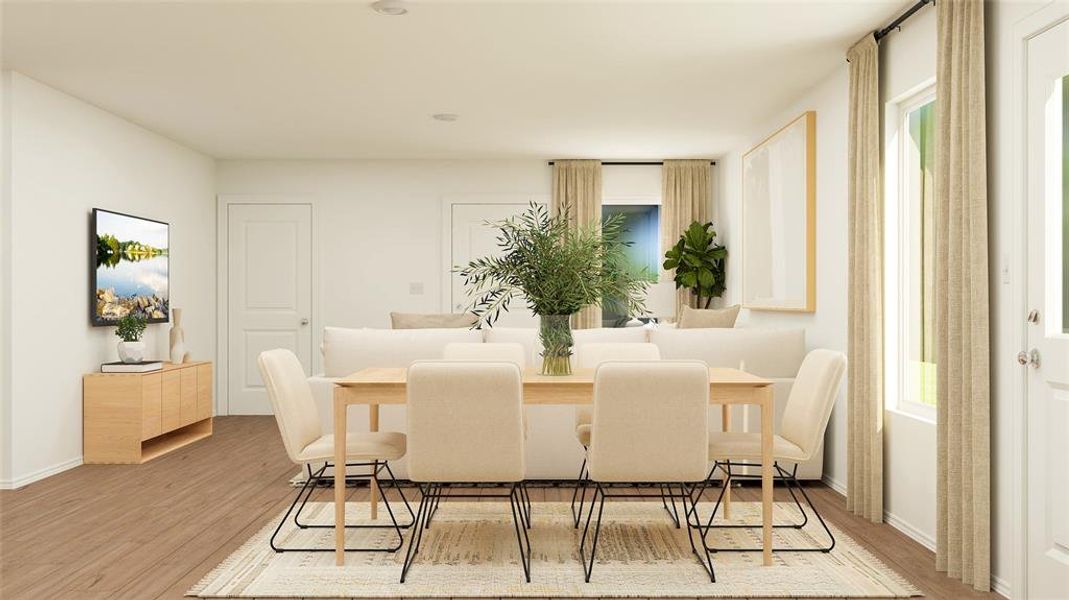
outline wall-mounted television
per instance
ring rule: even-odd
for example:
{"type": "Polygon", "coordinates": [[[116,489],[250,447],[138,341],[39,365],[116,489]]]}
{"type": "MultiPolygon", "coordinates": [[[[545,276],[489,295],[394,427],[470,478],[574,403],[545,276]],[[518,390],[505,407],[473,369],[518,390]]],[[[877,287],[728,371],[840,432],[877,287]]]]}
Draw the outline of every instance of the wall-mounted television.
{"type": "Polygon", "coordinates": [[[162,222],[102,209],[94,208],[92,213],[90,237],[90,319],[93,326],[115,325],[122,316],[133,314],[142,316],[150,323],[163,323],[169,321],[169,224],[162,222]]]}

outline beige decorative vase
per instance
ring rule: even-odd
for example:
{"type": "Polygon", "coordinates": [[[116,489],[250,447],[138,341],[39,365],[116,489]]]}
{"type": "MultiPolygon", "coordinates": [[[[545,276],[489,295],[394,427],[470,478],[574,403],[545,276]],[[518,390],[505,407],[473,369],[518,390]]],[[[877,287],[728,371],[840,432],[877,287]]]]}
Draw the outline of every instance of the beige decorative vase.
{"type": "Polygon", "coordinates": [[[175,307],[172,311],[172,326],[169,333],[169,344],[170,350],[169,355],[171,363],[178,364],[189,361],[190,357],[185,344],[184,330],[181,325],[181,321],[182,309],[175,307]]]}

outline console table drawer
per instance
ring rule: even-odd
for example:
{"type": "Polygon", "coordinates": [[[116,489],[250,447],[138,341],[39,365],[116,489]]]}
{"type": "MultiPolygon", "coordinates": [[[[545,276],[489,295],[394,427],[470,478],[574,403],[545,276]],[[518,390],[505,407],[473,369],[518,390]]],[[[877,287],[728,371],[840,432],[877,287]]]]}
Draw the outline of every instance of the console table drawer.
{"type": "Polygon", "coordinates": [[[146,440],[159,435],[163,433],[162,424],[162,373],[153,373],[142,377],[142,440],[146,440]]]}

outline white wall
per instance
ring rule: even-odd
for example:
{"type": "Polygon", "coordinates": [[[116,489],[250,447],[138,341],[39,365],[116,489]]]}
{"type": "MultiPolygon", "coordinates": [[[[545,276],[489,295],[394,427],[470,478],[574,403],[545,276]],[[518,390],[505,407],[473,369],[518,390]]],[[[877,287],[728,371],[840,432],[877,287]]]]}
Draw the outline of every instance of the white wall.
{"type": "MultiPolygon", "coordinates": [[[[11,433],[9,444],[10,469],[0,485],[13,488],[81,462],[82,446],[81,376],[98,369],[101,362],[116,359],[114,329],[89,326],[89,215],[96,206],[170,222],[170,305],[184,308],[187,342],[194,357],[215,360],[215,215],[214,160],[17,73],[12,73],[8,98],[12,141],[10,242],[11,339],[11,433]]],[[[168,325],[150,325],[145,338],[151,356],[166,357],[168,325]]]]}
{"type": "MultiPolygon", "coordinates": [[[[885,520],[933,550],[935,545],[936,501],[936,430],[935,423],[895,410],[898,398],[886,397],[884,445],[884,460],[885,520]]],[[[936,65],[936,12],[934,7],[927,7],[907,21],[899,31],[892,32],[880,42],[880,89],[881,109],[888,108],[887,103],[899,100],[934,80],[936,65]]],[[[885,193],[885,212],[897,210],[897,198],[885,193]]],[[[896,108],[891,105],[891,120],[898,122],[896,108]]],[[[896,292],[888,285],[887,294],[893,298],[896,292]]],[[[885,311],[894,310],[889,300],[885,305],[885,311]]],[[[884,141],[892,139],[885,129],[884,141]]],[[[888,172],[884,176],[891,179],[895,174],[888,172]]],[[[893,373],[887,372],[885,378],[895,377],[893,373]]],[[[888,147],[884,153],[898,151],[888,147]]]]}
{"type": "MultiPolygon", "coordinates": [[[[217,163],[217,188],[221,201],[239,200],[245,202],[280,200],[312,203],[320,263],[320,286],[314,293],[316,336],[320,335],[322,325],[349,327],[389,327],[389,312],[438,312],[442,310],[441,206],[448,196],[524,196],[545,199],[551,195],[551,170],[544,160],[327,160],[305,161],[222,160],[217,163]],[[422,283],[423,294],[409,294],[410,283],[422,283]]],[[[603,196],[615,198],[661,197],[661,169],[654,166],[607,166],[603,173],[603,196]]],[[[315,351],[312,369],[318,371],[320,356],[315,351]]]]}
{"type": "MultiPolygon", "coordinates": [[[[252,203],[266,198],[288,198],[312,203],[319,255],[320,287],[314,291],[314,333],[318,336],[322,325],[349,327],[389,327],[389,312],[440,312],[442,308],[441,207],[445,196],[483,195],[526,196],[546,198],[550,195],[550,169],[544,161],[430,161],[420,160],[248,161],[220,160],[217,166],[217,189],[223,202],[233,195],[244,195],[252,203]],[[422,283],[423,294],[410,294],[409,283],[422,283]]],[[[313,370],[319,371],[319,352],[314,352],[313,370]]]]}
{"type": "MultiPolygon", "coordinates": [[[[806,329],[807,345],[811,348],[827,348],[845,352],[847,345],[847,256],[843,249],[847,247],[847,192],[846,181],[848,73],[845,58],[842,64],[800,98],[792,102],[781,114],[753,133],[750,140],[719,160],[720,197],[717,228],[729,250],[727,288],[723,303],[728,306],[741,300],[741,279],[739,271],[741,246],[741,156],[754,145],[805,111],[815,110],[817,126],[816,222],[817,252],[816,284],[817,288],[816,312],[808,314],[744,311],[739,320],[753,326],[778,327],[801,327],[806,329]]],[[[846,404],[841,392],[831,419],[825,441],[825,478],[834,485],[846,489],[846,404]]]]}
{"type": "Polygon", "coordinates": [[[8,72],[0,70],[0,483],[10,480],[11,464],[10,438],[11,432],[11,379],[10,350],[11,346],[10,327],[11,288],[10,283],[11,245],[11,199],[10,104],[9,95],[11,78],[8,72]]]}

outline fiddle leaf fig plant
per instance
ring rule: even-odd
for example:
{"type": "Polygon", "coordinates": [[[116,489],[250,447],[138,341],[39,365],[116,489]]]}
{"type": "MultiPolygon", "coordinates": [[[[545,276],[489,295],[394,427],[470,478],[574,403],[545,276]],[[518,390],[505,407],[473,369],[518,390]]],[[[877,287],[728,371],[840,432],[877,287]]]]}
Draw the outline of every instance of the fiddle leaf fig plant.
{"type": "Polygon", "coordinates": [[[715,242],[716,234],[712,222],[701,223],[695,220],[683,233],[675,245],[665,253],[664,270],[674,270],[675,287],[690,289],[695,294],[698,308],[708,308],[713,298],[720,297],[726,289],[726,266],[727,248],[715,242]]]}

